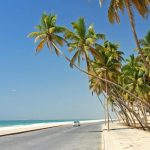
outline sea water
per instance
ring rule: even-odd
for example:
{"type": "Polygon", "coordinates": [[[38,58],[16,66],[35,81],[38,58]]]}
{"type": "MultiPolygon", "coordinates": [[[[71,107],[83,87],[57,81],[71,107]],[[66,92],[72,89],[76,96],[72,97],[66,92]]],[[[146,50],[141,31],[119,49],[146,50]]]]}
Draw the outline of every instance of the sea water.
{"type": "Polygon", "coordinates": [[[0,120],[0,127],[16,126],[21,125],[28,125],[42,123],[48,123],[61,122],[65,122],[69,120],[0,120]]]}
{"type": "MultiPolygon", "coordinates": [[[[0,127],[7,127],[11,126],[26,125],[36,124],[43,123],[55,123],[62,122],[75,121],[73,120],[0,120],[0,127]]],[[[82,120],[84,119],[79,119],[82,120]]]]}

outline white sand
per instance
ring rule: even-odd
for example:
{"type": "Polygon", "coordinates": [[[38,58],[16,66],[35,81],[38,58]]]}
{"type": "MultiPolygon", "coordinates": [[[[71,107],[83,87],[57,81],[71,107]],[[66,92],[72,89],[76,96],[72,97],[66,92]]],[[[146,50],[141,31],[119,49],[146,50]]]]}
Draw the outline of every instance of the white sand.
{"type": "MultiPolygon", "coordinates": [[[[63,122],[47,123],[41,123],[29,125],[20,125],[16,126],[4,127],[0,127],[0,136],[13,134],[18,133],[26,132],[36,130],[47,128],[62,126],[71,125],[72,127],[73,123],[74,122],[70,121],[68,122],[63,122]]],[[[88,120],[86,121],[80,121],[81,124],[90,123],[99,122],[104,120],[88,120]]]]}
{"type": "Polygon", "coordinates": [[[103,125],[103,130],[104,130],[102,134],[102,149],[105,150],[150,150],[150,133],[146,131],[144,131],[140,129],[134,129],[127,126],[120,125],[120,124],[116,122],[117,123],[110,124],[110,129],[112,129],[108,132],[107,130],[107,126],[103,125]]]}

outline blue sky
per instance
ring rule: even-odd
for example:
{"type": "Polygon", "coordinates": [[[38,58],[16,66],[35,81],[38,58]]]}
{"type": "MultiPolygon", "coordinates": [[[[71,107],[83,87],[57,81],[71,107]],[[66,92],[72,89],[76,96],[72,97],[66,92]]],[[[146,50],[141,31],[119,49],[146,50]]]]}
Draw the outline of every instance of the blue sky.
{"type": "MultiPolygon", "coordinates": [[[[124,51],[126,57],[133,53],[133,48],[135,48],[135,44],[133,38],[127,15],[121,16],[121,21],[120,25],[116,24],[112,25],[108,22],[106,9],[108,4],[106,2],[102,8],[99,7],[98,0],[77,0],[73,1],[67,0],[59,1],[61,0],[40,0],[36,1],[26,0],[1,0],[0,11],[0,16],[1,20],[0,27],[0,68],[1,72],[0,77],[0,119],[61,119],[80,118],[84,119],[89,118],[95,119],[103,117],[103,112],[99,102],[95,96],[92,96],[88,88],[88,81],[86,75],[85,75],[74,69],[70,69],[68,63],[62,58],[50,53],[46,47],[39,55],[35,56],[35,46],[32,39],[27,38],[28,33],[34,30],[34,26],[39,24],[39,22],[41,15],[44,11],[48,13],[51,12],[58,14],[58,24],[71,28],[70,22],[75,21],[81,16],[85,18],[87,24],[93,23],[97,32],[106,34],[106,38],[111,41],[120,43],[121,47],[120,50],[124,51]]],[[[140,38],[144,37],[150,26],[150,21],[149,19],[145,21],[135,14],[137,32],[140,38]]],[[[64,48],[63,50],[67,52],[64,48]]]]}

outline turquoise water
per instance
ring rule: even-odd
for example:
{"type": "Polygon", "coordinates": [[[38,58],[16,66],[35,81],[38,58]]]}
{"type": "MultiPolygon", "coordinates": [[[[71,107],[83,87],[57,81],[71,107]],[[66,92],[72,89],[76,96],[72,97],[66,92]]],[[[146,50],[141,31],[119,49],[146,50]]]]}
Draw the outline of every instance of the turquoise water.
{"type": "Polygon", "coordinates": [[[0,127],[4,127],[8,126],[6,127],[10,126],[23,125],[28,125],[40,123],[47,123],[60,122],[73,121],[71,120],[0,120],[0,127]]]}
{"type": "MultiPolygon", "coordinates": [[[[40,123],[46,123],[61,122],[73,121],[75,120],[0,120],[0,127],[17,126],[15,125],[28,125],[40,123]]],[[[82,120],[81,118],[80,120],[82,120]]]]}

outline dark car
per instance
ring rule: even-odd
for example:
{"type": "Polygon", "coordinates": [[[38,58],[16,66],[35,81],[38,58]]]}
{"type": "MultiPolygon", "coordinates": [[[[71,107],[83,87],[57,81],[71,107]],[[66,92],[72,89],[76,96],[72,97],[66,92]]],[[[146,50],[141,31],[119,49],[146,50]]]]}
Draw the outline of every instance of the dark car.
{"type": "Polygon", "coordinates": [[[80,126],[80,122],[78,121],[74,121],[73,126],[76,127],[80,126]]]}

